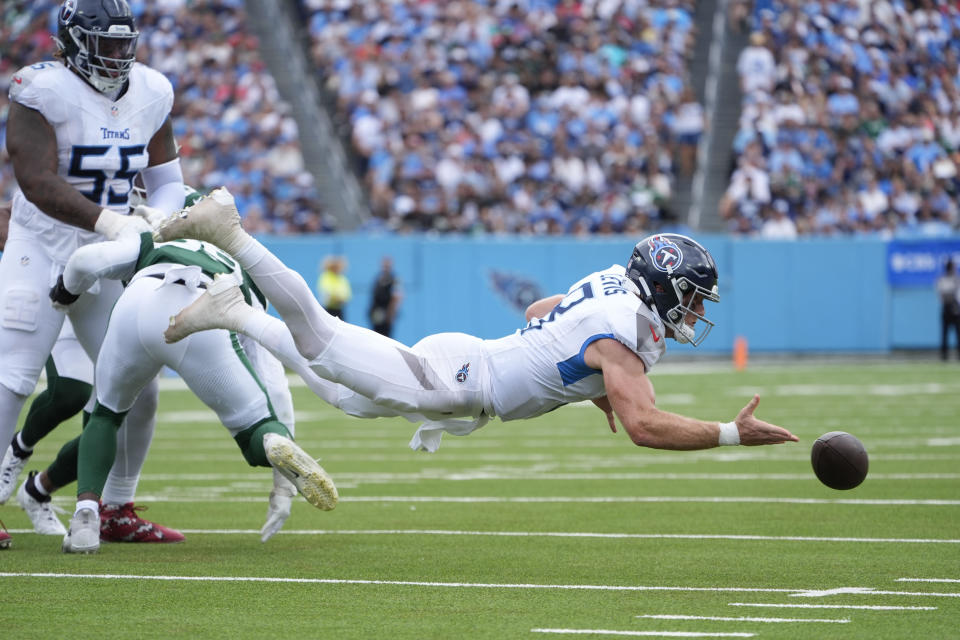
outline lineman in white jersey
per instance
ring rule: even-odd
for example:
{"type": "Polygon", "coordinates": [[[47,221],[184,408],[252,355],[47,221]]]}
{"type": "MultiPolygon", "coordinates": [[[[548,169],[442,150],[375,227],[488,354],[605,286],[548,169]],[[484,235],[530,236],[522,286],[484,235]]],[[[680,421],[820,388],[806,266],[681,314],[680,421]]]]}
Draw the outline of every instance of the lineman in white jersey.
{"type": "MultiPolygon", "coordinates": [[[[142,171],[152,209],[169,212],[179,208],[183,198],[182,174],[169,116],[173,101],[172,87],[162,74],[134,62],[138,33],[125,0],[67,0],[59,9],[57,39],[59,61],[42,62],[21,69],[10,79],[7,147],[19,188],[14,195],[9,233],[0,266],[0,445],[6,449],[26,397],[31,393],[63,323],[64,315],[45,302],[46,293],[73,250],[88,243],[150,229],[143,217],[126,215],[132,178],[142,171]]],[[[120,282],[106,281],[85,294],[69,311],[77,338],[92,359],[96,358],[110,311],[121,290],[120,282]]],[[[139,441],[126,440],[103,498],[119,504],[131,499],[152,431],[152,418],[139,441]]],[[[151,384],[141,396],[145,415],[153,415],[157,388],[151,384]]]]}
{"type": "Polygon", "coordinates": [[[209,328],[225,328],[248,335],[287,362],[299,358],[326,385],[307,380],[320,396],[349,413],[364,417],[398,415],[425,420],[410,446],[435,451],[443,431],[463,436],[493,417],[509,420],[538,416],[568,402],[592,400],[606,412],[610,427],[616,431],[616,416],[636,445],[668,449],[700,449],[733,444],[758,445],[798,440],[789,431],[755,418],[756,395],[731,423],[702,421],[656,409],[652,384],[645,373],[663,354],[665,337],[699,346],[713,324],[704,316],[704,301],[718,301],[716,264],[705,248],[687,237],[674,234],[655,235],[638,242],[626,267],[615,266],[577,281],[566,294],[540,300],[528,309],[529,324],[511,335],[494,341],[453,333],[431,335],[412,347],[333,317],[317,303],[305,281],[241,228],[233,197],[223,188],[171,217],[154,232],[158,238],[192,237],[212,242],[232,254],[282,316],[283,322],[246,304],[235,282],[224,276],[172,320],[164,335],[170,342],[209,328]]]}
{"type": "MultiPolygon", "coordinates": [[[[130,236],[83,247],[75,252],[49,295],[55,306],[73,305],[84,291],[105,278],[130,282],[114,307],[95,369],[97,404],[80,438],[77,485],[78,503],[62,548],[67,552],[92,553],[99,549],[99,520],[96,507],[116,447],[116,430],[143,387],[166,365],[179,372],[190,389],[219,416],[251,466],[273,466],[276,480],[284,480],[276,489],[296,488],[317,508],[333,509],[338,497],[332,481],[318,464],[293,442],[290,430],[278,418],[265,384],[257,373],[269,362],[251,363],[228,331],[207,331],[174,345],[165,344],[162,333],[168,317],[196,298],[212,283],[214,274],[228,274],[244,281],[240,268],[230,256],[213,246],[192,239],[154,245],[149,232],[138,237],[130,236]]],[[[244,282],[242,295],[264,310],[253,289],[244,282]]],[[[285,514],[278,514],[277,530],[289,514],[289,498],[285,514]]],[[[275,533],[268,518],[263,540],[275,533]]]]}

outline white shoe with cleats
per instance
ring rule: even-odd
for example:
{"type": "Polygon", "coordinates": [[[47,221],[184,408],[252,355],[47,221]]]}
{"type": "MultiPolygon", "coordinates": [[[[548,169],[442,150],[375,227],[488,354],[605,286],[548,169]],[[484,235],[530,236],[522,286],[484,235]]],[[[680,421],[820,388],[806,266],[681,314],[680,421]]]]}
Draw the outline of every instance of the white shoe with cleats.
{"type": "Polygon", "coordinates": [[[89,554],[98,552],[100,545],[100,517],[98,512],[90,508],[78,511],[71,519],[69,531],[63,539],[62,548],[63,553],[72,553],[89,554]]]}
{"type": "Polygon", "coordinates": [[[224,329],[239,332],[251,308],[246,302],[236,280],[231,275],[217,274],[213,282],[201,296],[170,319],[170,323],[164,334],[165,342],[174,343],[195,332],[213,329],[224,329]]]}
{"type": "Polygon", "coordinates": [[[17,486],[17,480],[25,465],[27,460],[14,454],[12,445],[9,445],[0,464],[0,505],[4,504],[13,494],[17,486]]]}
{"type": "Polygon", "coordinates": [[[202,198],[190,207],[175,212],[157,226],[153,234],[156,241],[166,241],[183,238],[193,238],[211,243],[232,254],[242,247],[249,237],[242,228],[239,214],[233,197],[224,186],[212,191],[209,195],[202,198]]]}
{"type": "Polygon", "coordinates": [[[39,501],[27,492],[27,484],[33,480],[35,474],[32,472],[20,487],[17,493],[17,500],[28,516],[32,523],[35,532],[42,535],[55,535],[62,536],[66,534],[67,530],[57,517],[52,503],[48,500],[44,502],[39,501]]]}
{"type": "Polygon", "coordinates": [[[312,505],[323,510],[332,510],[338,502],[338,493],[333,481],[320,465],[292,440],[276,433],[269,433],[264,436],[263,441],[266,456],[274,468],[295,485],[300,494],[312,505]]]}

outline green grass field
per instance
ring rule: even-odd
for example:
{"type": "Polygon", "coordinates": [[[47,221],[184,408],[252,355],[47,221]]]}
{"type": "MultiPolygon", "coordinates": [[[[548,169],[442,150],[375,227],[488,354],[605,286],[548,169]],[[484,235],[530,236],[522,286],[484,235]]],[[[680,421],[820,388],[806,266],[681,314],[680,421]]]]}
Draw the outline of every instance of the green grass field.
{"type": "MultiPolygon", "coordinates": [[[[762,395],[758,416],[785,426],[802,438],[800,444],[687,452],[640,450],[622,433],[610,434],[602,414],[591,406],[569,406],[533,421],[491,424],[467,438],[448,437],[437,454],[416,453],[405,447],[415,426],[401,420],[362,421],[341,416],[301,388],[295,388],[298,439],[336,479],[342,500],[334,512],[320,512],[299,500],[283,532],[264,545],[259,540],[271,472],[248,467],[216,418],[186,391],[163,391],[156,437],[141,480],[138,501],[151,507],[145,516],[184,531],[188,541],[178,545],[106,545],[94,556],[63,556],[58,538],[36,536],[13,499],[0,512],[14,539],[13,548],[0,552],[2,638],[534,638],[553,637],[960,638],[960,366],[936,363],[798,364],[761,365],[739,373],[713,364],[653,372],[660,407],[703,418],[730,420],[755,391],[762,395]],[[870,476],[858,489],[839,493],[820,485],[810,469],[809,449],[816,436],[831,430],[849,430],[863,441],[871,455],[870,476]]],[[[30,467],[42,467],[79,428],[79,421],[65,425],[39,446],[30,467]]],[[[56,503],[72,512],[70,489],[56,503]]]]}

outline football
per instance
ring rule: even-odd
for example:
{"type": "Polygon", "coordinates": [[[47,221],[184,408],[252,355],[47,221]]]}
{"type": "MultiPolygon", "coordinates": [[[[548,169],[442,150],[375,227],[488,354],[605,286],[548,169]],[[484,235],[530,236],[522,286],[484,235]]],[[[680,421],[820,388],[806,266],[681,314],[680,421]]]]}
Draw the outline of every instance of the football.
{"type": "Polygon", "coordinates": [[[813,444],[811,452],[811,461],[815,475],[825,485],[836,490],[848,490],[859,486],[867,475],[869,464],[867,452],[859,439],[848,433],[841,431],[833,431],[820,436],[813,444]]]}

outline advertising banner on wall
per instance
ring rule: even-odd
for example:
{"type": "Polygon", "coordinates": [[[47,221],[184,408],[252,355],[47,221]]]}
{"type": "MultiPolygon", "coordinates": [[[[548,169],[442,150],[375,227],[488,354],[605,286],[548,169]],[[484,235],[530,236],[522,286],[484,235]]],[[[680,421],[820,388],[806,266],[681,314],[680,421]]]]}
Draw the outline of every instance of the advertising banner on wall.
{"type": "Polygon", "coordinates": [[[894,240],[889,243],[887,249],[887,279],[889,284],[895,287],[931,287],[943,270],[943,264],[952,256],[955,262],[960,263],[960,239],[929,239],[927,240],[894,240]]]}

